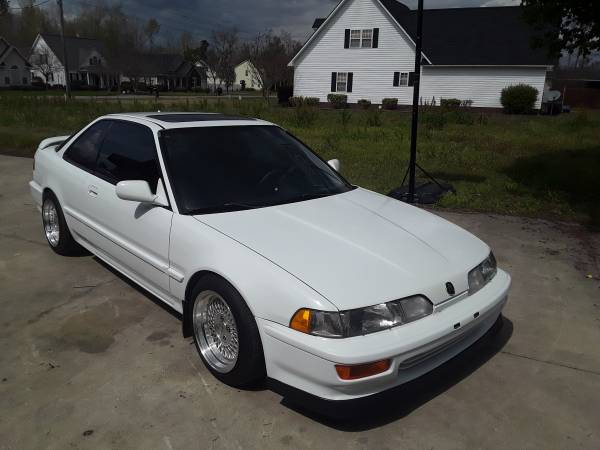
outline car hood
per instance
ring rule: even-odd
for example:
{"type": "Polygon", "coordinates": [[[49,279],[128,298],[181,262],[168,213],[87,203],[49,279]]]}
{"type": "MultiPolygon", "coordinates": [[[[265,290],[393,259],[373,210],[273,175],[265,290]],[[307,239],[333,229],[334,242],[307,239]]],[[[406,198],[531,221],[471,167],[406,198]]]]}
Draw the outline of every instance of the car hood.
{"type": "Polygon", "coordinates": [[[357,308],[419,294],[425,295],[436,305],[451,296],[446,283],[451,281],[457,294],[468,289],[467,273],[489,255],[489,247],[477,238],[455,225],[435,215],[390,198],[358,188],[345,193],[323,198],[251,210],[196,216],[196,219],[219,231],[268,259],[314,289],[341,310],[357,308]]]}

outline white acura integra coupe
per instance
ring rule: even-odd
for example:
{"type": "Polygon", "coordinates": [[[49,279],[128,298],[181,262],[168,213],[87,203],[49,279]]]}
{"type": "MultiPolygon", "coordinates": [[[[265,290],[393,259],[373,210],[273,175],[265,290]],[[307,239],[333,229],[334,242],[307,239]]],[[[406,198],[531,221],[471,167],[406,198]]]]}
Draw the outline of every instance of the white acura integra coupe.
{"type": "Polygon", "coordinates": [[[506,301],[511,277],[498,268],[489,247],[468,232],[430,213],[348,183],[339,173],[337,159],[326,163],[284,129],[265,121],[201,113],[147,113],[110,115],[99,118],[74,135],[43,140],[35,155],[31,192],[41,211],[45,234],[51,248],[62,256],[86,248],[182,314],[184,335],[192,335],[201,358],[213,375],[229,385],[246,386],[267,376],[325,399],[340,400],[362,397],[402,384],[440,365],[476,341],[496,322],[506,301]]]}

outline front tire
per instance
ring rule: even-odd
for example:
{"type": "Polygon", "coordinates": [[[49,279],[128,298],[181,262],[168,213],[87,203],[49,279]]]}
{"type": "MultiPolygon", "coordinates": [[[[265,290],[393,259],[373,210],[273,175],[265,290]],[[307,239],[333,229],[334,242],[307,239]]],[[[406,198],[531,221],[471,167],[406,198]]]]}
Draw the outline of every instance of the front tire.
{"type": "Polygon", "coordinates": [[[193,303],[191,319],[195,346],[204,364],[215,377],[226,384],[236,387],[246,387],[261,381],[265,376],[264,356],[259,331],[253,315],[237,290],[225,280],[215,275],[205,275],[194,287],[190,296],[193,303]]]}
{"type": "Polygon", "coordinates": [[[73,238],[69,230],[61,207],[56,197],[52,192],[44,193],[42,205],[42,222],[46,239],[51,249],[59,255],[68,256],[73,256],[83,254],[84,250],[73,238]]]}

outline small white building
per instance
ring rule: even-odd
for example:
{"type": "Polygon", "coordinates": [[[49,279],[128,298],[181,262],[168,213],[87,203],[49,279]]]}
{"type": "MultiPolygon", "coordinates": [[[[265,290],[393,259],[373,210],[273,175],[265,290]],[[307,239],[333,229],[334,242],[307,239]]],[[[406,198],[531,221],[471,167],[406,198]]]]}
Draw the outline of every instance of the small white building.
{"type": "Polygon", "coordinates": [[[17,48],[10,44],[4,38],[0,37],[0,88],[5,88],[17,86],[21,87],[30,85],[31,77],[31,67],[27,59],[21,54],[17,48]]]}
{"type": "MultiPolygon", "coordinates": [[[[347,93],[349,103],[355,103],[360,99],[366,99],[376,104],[381,103],[383,98],[397,98],[400,105],[412,105],[415,50],[416,12],[395,0],[341,0],[327,18],[315,20],[313,33],[289,64],[294,67],[294,96],[318,97],[324,103],[330,93],[347,93]]],[[[480,7],[425,10],[423,25],[423,51],[420,94],[423,102],[445,98],[455,98],[472,101],[472,107],[501,108],[500,97],[502,88],[510,85],[525,83],[538,89],[539,93],[536,108],[540,107],[547,73],[553,66],[542,49],[533,49],[531,45],[532,29],[522,20],[522,7],[480,7]]]]}
{"type": "MultiPolygon", "coordinates": [[[[104,55],[102,43],[96,39],[73,37],[65,37],[65,44],[68,57],[69,75],[72,86],[102,89],[118,85],[119,80],[119,74],[110,68],[104,55]]],[[[37,36],[33,44],[29,61],[32,66],[33,76],[40,79],[48,85],[65,85],[65,75],[63,46],[61,36],[43,33],[37,36]]]]}
{"type": "Polygon", "coordinates": [[[262,83],[259,72],[249,60],[245,60],[236,65],[235,70],[235,84],[234,88],[241,90],[250,88],[258,90],[262,88],[262,83]]]}

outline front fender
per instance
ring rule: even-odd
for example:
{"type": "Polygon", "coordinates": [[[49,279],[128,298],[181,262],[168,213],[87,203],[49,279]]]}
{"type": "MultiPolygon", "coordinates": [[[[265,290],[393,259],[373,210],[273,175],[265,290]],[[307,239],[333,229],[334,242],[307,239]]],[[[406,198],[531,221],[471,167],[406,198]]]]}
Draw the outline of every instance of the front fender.
{"type": "Polygon", "coordinates": [[[170,287],[172,294],[183,300],[184,320],[184,335],[190,332],[189,325],[186,321],[186,309],[191,308],[191,299],[186,298],[191,286],[200,274],[209,272],[219,275],[235,287],[245,300],[254,317],[274,322],[287,326],[293,314],[302,307],[336,312],[336,307],[324,297],[293,275],[253,250],[215,229],[191,216],[175,215],[172,224],[170,246],[171,269],[183,275],[181,282],[170,278],[170,287]]]}

